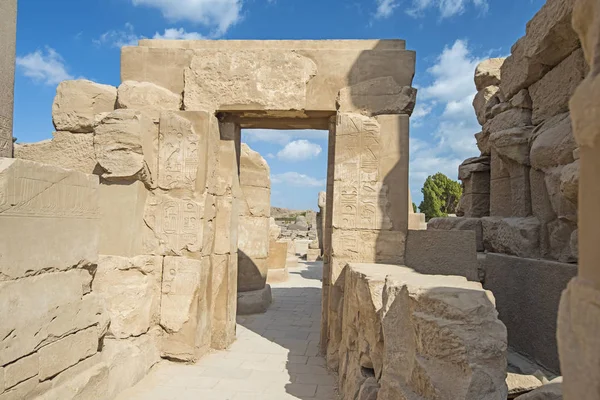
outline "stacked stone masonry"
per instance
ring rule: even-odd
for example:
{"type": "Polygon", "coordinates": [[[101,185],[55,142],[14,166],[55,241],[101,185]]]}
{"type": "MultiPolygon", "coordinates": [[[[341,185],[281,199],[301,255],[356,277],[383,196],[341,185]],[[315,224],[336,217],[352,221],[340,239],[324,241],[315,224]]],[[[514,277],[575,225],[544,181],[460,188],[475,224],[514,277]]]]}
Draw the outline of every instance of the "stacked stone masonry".
{"type": "Polygon", "coordinates": [[[577,271],[576,265],[578,261],[580,150],[574,132],[573,108],[569,109],[569,101],[590,70],[577,34],[571,23],[576,0],[548,0],[527,25],[526,34],[515,43],[508,58],[485,60],[475,70],[475,85],[478,92],[472,104],[483,131],[475,135],[481,156],[466,160],[459,168],[459,178],[463,184],[464,191],[458,214],[461,218],[429,221],[429,229],[476,230],[480,277],[484,287],[494,292],[501,319],[508,327],[509,346],[557,373],[560,368],[554,336],[560,294],[577,271]]]}

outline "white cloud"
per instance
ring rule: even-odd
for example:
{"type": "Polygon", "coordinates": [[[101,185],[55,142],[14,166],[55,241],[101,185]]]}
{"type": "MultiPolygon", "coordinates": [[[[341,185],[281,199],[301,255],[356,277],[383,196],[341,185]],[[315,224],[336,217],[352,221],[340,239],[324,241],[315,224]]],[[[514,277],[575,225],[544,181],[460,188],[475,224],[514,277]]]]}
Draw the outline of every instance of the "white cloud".
{"type": "Polygon", "coordinates": [[[169,28],[164,30],[163,34],[156,32],[152,39],[180,40],[201,40],[206,38],[204,36],[196,32],[187,32],[182,28],[176,29],[178,28],[169,28]]]}
{"type": "Polygon", "coordinates": [[[132,0],[132,3],[137,6],[141,5],[155,8],[159,10],[166,19],[173,22],[185,20],[206,26],[215,30],[215,35],[219,36],[223,34],[233,25],[241,19],[242,0],[132,0]]]}
{"type": "Polygon", "coordinates": [[[375,18],[385,18],[390,17],[393,13],[394,9],[398,7],[398,3],[394,0],[376,0],[377,4],[377,9],[375,14],[375,18]]]}
{"type": "Polygon", "coordinates": [[[291,186],[304,187],[324,187],[326,184],[326,179],[319,179],[315,178],[296,172],[288,172],[280,174],[271,174],[271,182],[274,184],[286,184],[291,186]]]}
{"type": "Polygon", "coordinates": [[[30,78],[34,81],[49,85],[55,85],[65,80],[73,79],[74,77],[67,72],[67,68],[64,60],[61,55],[52,48],[46,46],[45,51],[39,50],[25,55],[16,59],[16,63],[24,75],[30,78]]]}
{"type": "Polygon", "coordinates": [[[438,9],[441,18],[449,18],[464,13],[467,7],[471,4],[482,12],[487,12],[489,6],[487,0],[412,0],[412,7],[405,12],[414,17],[421,17],[425,11],[430,8],[438,9]]]}
{"type": "Polygon", "coordinates": [[[97,39],[93,40],[93,43],[99,46],[102,45],[106,45],[117,48],[120,48],[124,46],[136,46],[139,40],[145,38],[144,36],[140,36],[135,33],[134,26],[130,23],[126,23],[123,30],[110,30],[104,33],[97,39]]]}
{"type": "Polygon", "coordinates": [[[277,158],[283,161],[290,161],[294,162],[307,160],[318,156],[322,151],[322,149],[320,145],[311,142],[307,140],[297,140],[289,143],[280,151],[277,154],[277,158]]]}
{"type": "Polygon", "coordinates": [[[281,130],[259,129],[245,129],[242,134],[245,141],[250,142],[265,142],[278,144],[283,146],[295,140],[301,139],[312,140],[327,140],[328,136],[328,131],[320,130],[281,130]]]}

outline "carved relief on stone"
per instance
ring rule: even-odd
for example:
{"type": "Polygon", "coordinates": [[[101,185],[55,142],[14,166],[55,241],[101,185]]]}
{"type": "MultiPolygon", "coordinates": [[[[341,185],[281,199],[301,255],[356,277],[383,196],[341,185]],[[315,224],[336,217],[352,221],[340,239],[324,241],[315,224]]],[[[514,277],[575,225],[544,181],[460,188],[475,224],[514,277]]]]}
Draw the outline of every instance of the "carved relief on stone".
{"type": "Polygon", "coordinates": [[[162,194],[152,194],[147,200],[144,219],[147,226],[153,232],[144,239],[145,251],[154,254],[175,254],[180,255],[186,252],[196,253],[202,249],[203,229],[204,201],[197,201],[190,199],[178,199],[162,194]]]}

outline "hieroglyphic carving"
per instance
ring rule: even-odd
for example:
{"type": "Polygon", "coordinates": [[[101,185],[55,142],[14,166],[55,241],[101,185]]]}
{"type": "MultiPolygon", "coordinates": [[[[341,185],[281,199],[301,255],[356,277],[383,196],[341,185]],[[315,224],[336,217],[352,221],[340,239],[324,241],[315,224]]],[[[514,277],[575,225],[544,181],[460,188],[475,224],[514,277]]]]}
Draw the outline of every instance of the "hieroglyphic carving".
{"type": "Polygon", "coordinates": [[[338,228],[349,229],[391,229],[391,222],[387,214],[387,187],[380,182],[379,169],[381,154],[381,144],[379,126],[375,120],[361,115],[340,114],[339,128],[336,131],[336,148],[335,187],[334,192],[336,208],[333,224],[338,228]]]}
{"type": "Polygon", "coordinates": [[[6,116],[0,115],[0,157],[12,157],[12,120],[6,116]]]}
{"type": "MultiPolygon", "coordinates": [[[[181,254],[182,251],[196,252],[201,250],[202,246],[203,220],[203,204],[190,199],[177,199],[164,195],[153,195],[148,197],[144,218],[147,225],[154,233],[155,238],[158,239],[158,249],[147,249],[161,253],[168,254],[181,254]]],[[[153,245],[146,243],[146,247],[153,245]]]]}
{"type": "Polygon", "coordinates": [[[185,188],[193,190],[195,186],[200,159],[199,152],[199,137],[193,128],[192,122],[185,118],[175,113],[162,113],[160,123],[159,146],[158,179],[158,185],[164,189],[185,188]]]}
{"type": "Polygon", "coordinates": [[[94,178],[56,168],[54,172],[47,171],[48,180],[43,179],[44,173],[35,174],[39,164],[31,162],[20,162],[17,171],[12,173],[0,173],[0,178],[2,185],[0,192],[0,211],[2,215],[21,216],[67,218],[98,218],[97,183],[94,178]]]}

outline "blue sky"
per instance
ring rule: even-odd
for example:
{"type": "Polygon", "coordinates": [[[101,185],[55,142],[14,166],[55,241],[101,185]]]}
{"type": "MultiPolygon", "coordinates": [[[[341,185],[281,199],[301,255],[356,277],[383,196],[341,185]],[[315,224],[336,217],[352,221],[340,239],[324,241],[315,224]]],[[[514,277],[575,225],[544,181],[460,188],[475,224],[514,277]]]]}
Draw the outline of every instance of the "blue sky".
{"type": "MultiPolygon", "coordinates": [[[[18,9],[17,62],[14,133],[20,142],[33,142],[50,138],[52,133],[51,106],[58,82],[66,79],[85,78],[115,86],[119,84],[119,47],[133,44],[141,37],[180,39],[358,39],[401,38],[407,40],[407,49],[417,50],[417,67],[414,84],[419,90],[417,107],[411,121],[411,189],[414,201],[418,204],[421,199],[420,189],[426,177],[439,171],[456,180],[458,166],[465,158],[478,155],[473,134],[480,130],[471,103],[474,94],[473,71],[478,62],[486,58],[509,55],[512,44],[524,34],[526,23],[539,9],[545,0],[225,0],[20,0],[18,9]]],[[[243,138],[271,164],[273,186],[272,204],[292,208],[316,208],[317,193],[325,188],[327,142],[326,133],[315,131],[284,132],[244,131],[243,138]]]]}

